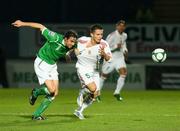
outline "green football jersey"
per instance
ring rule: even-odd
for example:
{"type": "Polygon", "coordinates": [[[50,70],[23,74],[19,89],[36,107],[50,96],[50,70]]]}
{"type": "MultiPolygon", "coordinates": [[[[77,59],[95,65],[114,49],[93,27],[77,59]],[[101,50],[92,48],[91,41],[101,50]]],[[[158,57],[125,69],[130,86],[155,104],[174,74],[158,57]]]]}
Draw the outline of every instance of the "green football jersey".
{"type": "MultiPolygon", "coordinates": [[[[47,40],[44,45],[45,46],[41,47],[38,53],[38,57],[39,57],[43,60],[49,64],[55,64],[59,58],[61,58],[65,56],[68,51],[72,49],[73,48],[69,49],[66,45],[65,47],[63,36],[63,35],[57,33],[49,30],[49,28],[48,30],[47,28],[42,31],[42,34],[47,40]]],[[[75,47],[74,45],[73,49],[75,47]]]]}

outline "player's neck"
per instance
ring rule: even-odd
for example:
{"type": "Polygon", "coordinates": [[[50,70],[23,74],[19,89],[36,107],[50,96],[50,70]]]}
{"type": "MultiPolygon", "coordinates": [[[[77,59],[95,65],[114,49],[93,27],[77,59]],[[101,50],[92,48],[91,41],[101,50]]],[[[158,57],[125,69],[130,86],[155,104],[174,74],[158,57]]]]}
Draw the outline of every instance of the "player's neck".
{"type": "Polygon", "coordinates": [[[87,42],[86,47],[88,47],[86,48],[91,47],[95,45],[100,44],[98,43],[94,40],[91,38],[91,40],[87,42]]]}
{"type": "Polygon", "coordinates": [[[100,44],[98,43],[93,39],[91,37],[91,41],[90,42],[92,46],[95,45],[100,44]]]}
{"type": "Polygon", "coordinates": [[[118,32],[121,36],[123,32],[118,31],[118,32]]]}

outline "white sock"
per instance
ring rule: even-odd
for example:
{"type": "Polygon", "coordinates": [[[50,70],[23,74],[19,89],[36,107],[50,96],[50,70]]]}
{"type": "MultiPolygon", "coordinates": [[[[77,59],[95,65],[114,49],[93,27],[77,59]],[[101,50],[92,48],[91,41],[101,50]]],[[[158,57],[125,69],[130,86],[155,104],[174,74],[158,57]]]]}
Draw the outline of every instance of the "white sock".
{"type": "Polygon", "coordinates": [[[85,109],[93,103],[93,99],[91,98],[90,97],[87,101],[85,100],[82,105],[83,106],[79,107],[78,111],[82,113],[84,110],[85,109]]]}
{"type": "Polygon", "coordinates": [[[88,107],[89,106],[85,103],[81,104],[83,105],[77,110],[81,113],[85,110],[84,109],[88,107]]]}
{"type": "Polygon", "coordinates": [[[80,90],[80,94],[84,95],[91,92],[90,91],[90,90],[85,87],[80,90]]]}
{"type": "Polygon", "coordinates": [[[122,88],[124,85],[125,80],[125,76],[120,76],[117,81],[117,85],[116,88],[114,92],[114,94],[120,94],[120,92],[122,88]]]}
{"type": "Polygon", "coordinates": [[[77,99],[77,103],[80,107],[82,104],[83,100],[83,96],[91,92],[86,88],[85,87],[81,89],[79,93],[79,95],[77,99]]]}
{"type": "Polygon", "coordinates": [[[105,78],[101,76],[100,78],[99,89],[100,87],[99,92],[100,93],[103,87],[104,83],[106,79],[107,78],[105,78]]]}

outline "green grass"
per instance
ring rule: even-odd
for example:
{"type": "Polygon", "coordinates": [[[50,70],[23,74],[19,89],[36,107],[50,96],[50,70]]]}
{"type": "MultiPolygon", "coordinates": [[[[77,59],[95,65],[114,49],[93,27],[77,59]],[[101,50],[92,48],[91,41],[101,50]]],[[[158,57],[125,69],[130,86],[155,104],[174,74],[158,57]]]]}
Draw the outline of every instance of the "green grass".
{"type": "Polygon", "coordinates": [[[31,114],[39,104],[43,97],[39,98],[35,106],[30,106],[28,102],[28,96],[30,92],[30,89],[18,89],[15,88],[11,89],[0,89],[0,131],[58,131],[56,130],[65,131],[121,131],[145,131],[143,130],[150,131],[169,131],[180,130],[180,91],[123,91],[124,102],[119,102],[114,99],[112,95],[113,91],[111,90],[103,90],[102,102],[98,103],[96,102],[92,105],[84,112],[86,119],[82,121],[73,116],[73,112],[76,107],[76,98],[78,94],[78,89],[62,89],[59,96],[55,100],[52,104],[44,114],[48,119],[44,121],[31,121],[31,114]]]}

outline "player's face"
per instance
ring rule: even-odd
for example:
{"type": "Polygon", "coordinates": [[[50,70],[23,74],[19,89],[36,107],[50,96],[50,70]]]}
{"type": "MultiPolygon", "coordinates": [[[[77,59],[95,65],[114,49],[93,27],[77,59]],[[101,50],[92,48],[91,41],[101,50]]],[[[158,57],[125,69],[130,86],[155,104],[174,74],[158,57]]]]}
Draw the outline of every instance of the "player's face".
{"type": "Polygon", "coordinates": [[[126,27],[125,24],[121,23],[115,27],[117,28],[117,29],[119,33],[125,32],[124,31],[126,27]]]}
{"type": "Polygon", "coordinates": [[[68,48],[72,48],[75,44],[77,40],[75,37],[70,37],[67,39],[66,37],[64,40],[65,43],[68,48]]]}
{"type": "Polygon", "coordinates": [[[103,36],[103,30],[99,29],[95,30],[92,34],[91,32],[91,37],[94,42],[96,43],[100,43],[101,40],[103,36]]]}

